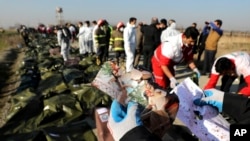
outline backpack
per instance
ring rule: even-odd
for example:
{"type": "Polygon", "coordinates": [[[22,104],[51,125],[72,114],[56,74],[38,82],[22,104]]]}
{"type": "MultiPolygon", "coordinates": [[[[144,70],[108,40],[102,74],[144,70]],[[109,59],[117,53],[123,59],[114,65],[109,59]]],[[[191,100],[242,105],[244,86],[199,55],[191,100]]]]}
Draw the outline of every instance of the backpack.
{"type": "Polygon", "coordinates": [[[70,30],[66,27],[63,27],[62,29],[62,33],[64,34],[62,34],[64,38],[71,39],[72,37],[70,30]]]}

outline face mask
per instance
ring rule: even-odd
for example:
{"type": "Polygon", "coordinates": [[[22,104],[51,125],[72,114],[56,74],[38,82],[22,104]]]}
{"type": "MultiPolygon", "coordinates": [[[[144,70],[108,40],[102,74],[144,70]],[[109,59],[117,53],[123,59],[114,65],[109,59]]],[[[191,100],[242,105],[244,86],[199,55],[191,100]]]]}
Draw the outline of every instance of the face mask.
{"type": "Polygon", "coordinates": [[[122,32],[124,31],[124,28],[122,27],[118,30],[122,32]]]}

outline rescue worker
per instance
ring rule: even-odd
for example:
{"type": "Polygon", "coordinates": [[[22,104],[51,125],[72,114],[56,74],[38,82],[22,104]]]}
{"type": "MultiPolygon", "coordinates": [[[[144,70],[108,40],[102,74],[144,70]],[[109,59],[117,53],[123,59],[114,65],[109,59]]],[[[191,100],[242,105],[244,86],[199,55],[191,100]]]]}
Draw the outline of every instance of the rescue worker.
{"type": "Polygon", "coordinates": [[[180,33],[176,28],[176,24],[175,20],[171,19],[170,21],[169,19],[169,25],[166,29],[162,31],[161,36],[161,42],[165,42],[169,37],[174,36],[180,34],[180,33]]]}
{"type": "Polygon", "coordinates": [[[238,52],[234,52],[218,57],[212,67],[210,78],[204,88],[205,89],[215,88],[215,87],[220,76],[222,76],[221,81],[222,81],[221,85],[220,90],[225,92],[229,92],[233,82],[238,76],[240,79],[240,81],[237,93],[244,94],[248,96],[250,96],[250,56],[248,52],[240,51],[236,51],[238,52]]]}
{"type": "Polygon", "coordinates": [[[96,44],[95,43],[94,36],[95,32],[98,27],[97,23],[94,19],[94,21],[92,21],[92,35],[93,47],[92,48],[93,54],[96,54],[97,50],[96,44]]]}
{"type": "Polygon", "coordinates": [[[116,30],[112,32],[112,34],[110,40],[110,45],[112,48],[112,49],[115,53],[115,61],[117,65],[121,65],[121,63],[123,63],[125,58],[124,45],[123,35],[123,31],[125,26],[123,22],[119,22],[116,27],[116,30]]]}
{"type": "Polygon", "coordinates": [[[97,65],[101,65],[103,62],[104,54],[105,52],[106,42],[107,44],[105,32],[103,27],[105,23],[106,22],[102,19],[100,19],[97,23],[98,27],[97,25],[97,28],[94,33],[94,38],[95,46],[97,51],[96,56],[96,63],[97,65]]]}
{"type": "Polygon", "coordinates": [[[84,22],[84,24],[81,22],[79,22],[79,34],[78,32],[77,36],[79,39],[79,47],[80,57],[85,58],[83,57],[88,57],[86,56],[92,54],[93,41],[91,40],[93,39],[92,36],[92,31],[93,33],[91,26],[90,28],[90,23],[88,20],[84,22]]]}
{"type": "Polygon", "coordinates": [[[188,27],[184,32],[179,34],[175,36],[169,37],[166,42],[161,43],[156,49],[153,56],[151,60],[152,62],[152,66],[154,78],[156,83],[160,86],[164,88],[174,88],[178,83],[175,77],[174,65],[176,65],[184,61],[186,61],[191,69],[195,72],[196,72],[198,77],[200,77],[200,73],[195,64],[193,58],[192,48],[197,39],[199,33],[197,29],[193,27],[188,27]]]}
{"type": "MultiPolygon", "coordinates": [[[[61,54],[63,58],[63,59],[65,62],[68,61],[69,57],[70,43],[70,38],[72,37],[66,37],[68,36],[64,33],[66,32],[63,32],[62,28],[58,27],[60,26],[55,26],[54,31],[54,32],[57,36],[58,45],[61,46],[61,54]]],[[[65,28],[67,28],[66,26],[65,28]]]]}
{"type": "Polygon", "coordinates": [[[127,25],[124,30],[123,34],[124,42],[124,46],[126,57],[126,72],[128,73],[132,71],[133,68],[134,70],[133,61],[134,63],[136,44],[136,31],[135,27],[137,20],[135,17],[131,17],[128,22],[127,25]]]}
{"type": "Polygon", "coordinates": [[[224,92],[213,88],[211,89],[204,90],[204,95],[201,95],[204,97],[194,99],[194,104],[200,106],[209,105],[218,109],[219,112],[222,112],[227,114],[234,119],[234,121],[238,124],[250,124],[250,109],[249,111],[250,104],[250,100],[248,96],[245,96],[249,94],[250,93],[242,95],[235,94],[228,92],[224,92]]]}
{"type": "Polygon", "coordinates": [[[108,20],[104,20],[104,22],[103,29],[105,33],[106,47],[104,49],[104,54],[102,60],[104,62],[108,60],[109,56],[109,45],[110,39],[113,29],[111,25],[108,25],[110,24],[106,21],[108,20]]]}

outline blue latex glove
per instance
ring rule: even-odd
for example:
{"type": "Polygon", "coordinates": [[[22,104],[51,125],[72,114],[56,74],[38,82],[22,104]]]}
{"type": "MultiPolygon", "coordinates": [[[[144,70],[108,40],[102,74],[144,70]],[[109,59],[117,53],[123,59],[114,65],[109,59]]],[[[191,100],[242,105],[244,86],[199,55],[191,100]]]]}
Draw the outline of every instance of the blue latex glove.
{"type": "Polygon", "coordinates": [[[192,70],[197,74],[198,79],[199,79],[201,75],[199,70],[196,68],[192,70]]]}
{"type": "Polygon", "coordinates": [[[108,127],[115,141],[119,141],[128,131],[138,126],[142,125],[142,122],[140,118],[141,111],[138,107],[138,103],[137,103],[130,101],[128,103],[126,107],[125,107],[116,100],[113,100],[110,111],[110,114],[108,122],[108,127]]]}
{"type": "Polygon", "coordinates": [[[195,105],[201,106],[205,105],[209,105],[213,106],[217,108],[219,112],[222,112],[224,95],[224,92],[221,91],[216,89],[206,89],[208,90],[204,90],[205,97],[204,97],[197,99],[196,99],[193,101],[195,105]]]}

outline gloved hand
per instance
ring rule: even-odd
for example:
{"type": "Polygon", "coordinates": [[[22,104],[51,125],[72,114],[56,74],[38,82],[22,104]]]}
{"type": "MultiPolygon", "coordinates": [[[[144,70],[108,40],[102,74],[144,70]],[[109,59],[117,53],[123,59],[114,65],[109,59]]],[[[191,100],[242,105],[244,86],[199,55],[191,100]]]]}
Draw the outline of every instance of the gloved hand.
{"type": "Polygon", "coordinates": [[[176,87],[178,84],[177,80],[173,77],[171,77],[170,80],[170,86],[172,89],[176,87]]]}
{"type": "Polygon", "coordinates": [[[210,89],[204,90],[205,97],[200,98],[193,101],[195,105],[201,106],[205,105],[209,105],[213,106],[217,108],[219,112],[222,112],[223,108],[224,92],[213,88],[214,89],[210,89]]]}
{"type": "Polygon", "coordinates": [[[110,111],[110,115],[108,121],[108,127],[115,141],[119,141],[127,132],[136,127],[142,125],[142,122],[140,118],[141,111],[140,110],[138,107],[138,103],[137,103],[130,101],[128,103],[126,107],[125,107],[118,102],[117,100],[113,100],[110,111]]]}
{"type": "Polygon", "coordinates": [[[199,70],[196,68],[192,70],[197,74],[198,79],[199,79],[201,75],[199,70]]]}

